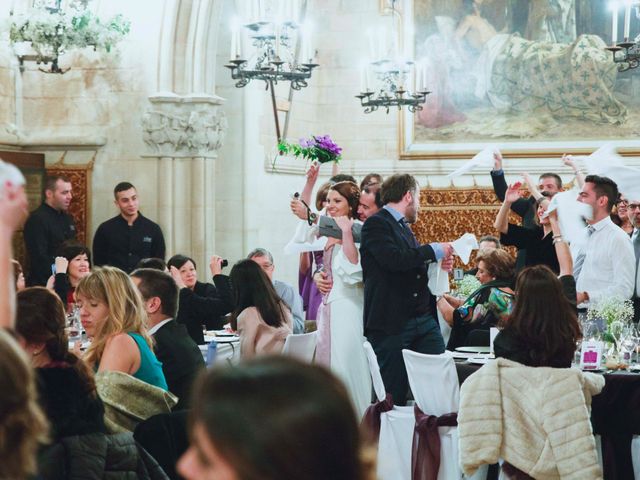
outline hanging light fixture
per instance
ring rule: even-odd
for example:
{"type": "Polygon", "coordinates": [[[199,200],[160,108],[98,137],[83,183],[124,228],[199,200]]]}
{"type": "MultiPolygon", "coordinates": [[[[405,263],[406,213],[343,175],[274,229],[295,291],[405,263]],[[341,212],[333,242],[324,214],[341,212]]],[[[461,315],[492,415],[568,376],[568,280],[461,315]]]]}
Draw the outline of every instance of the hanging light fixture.
{"type": "Polygon", "coordinates": [[[617,65],[618,71],[622,72],[640,67],[640,35],[633,40],[630,36],[631,20],[632,14],[636,19],[640,19],[640,0],[626,0],[622,3],[624,6],[623,40],[618,43],[618,18],[619,2],[614,0],[611,4],[612,14],[612,45],[605,48],[612,52],[613,60],[617,65]]]}
{"type": "Polygon", "coordinates": [[[307,86],[307,80],[311,78],[312,72],[318,65],[314,60],[315,54],[310,42],[311,36],[309,26],[300,25],[298,21],[301,14],[297,0],[251,0],[248,22],[233,21],[232,29],[230,60],[225,66],[230,69],[232,79],[237,80],[235,87],[242,88],[254,80],[266,81],[268,88],[281,81],[289,82],[294,90],[299,90],[307,86]],[[242,32],[244,28],[253,48],[246,59],[242,47],[242,32]]]}
{"type": "Polygon", "coordinates": [[[391,29],[377,32],[369,31],[369,48],[371,57],[375,59],[363,65],[361,72],[361,79],[360,94],[356,96],[360,101],[365,113],[370,113],[382,107],[389,113],[391,107],[397,107],[399,110],[406,106],[411,113],[422,109],[422,104],[426,101],[426,97],[430,92],[426,90],[424,83],[426,77],[422,66],[418,67],[413,61],[406,59],[400,41],[398,28],[396,28],[396,17],[395,0],[391,0],[391,29]],[[414,81],[414,92],[409,90],[412,77],[414,81]],[[375,86],[370,85],[372,75],[375,86]]]}
{"type": "Polygon", "coordinates": [[[38,64],[50,65],[48,69],[39,68],[44,73],[63,74],[70,69],[60,68],[59,57],[70,50],[91,47],[94,51],[101,50],[108,52],[129,33],[131,23],[119,15],[105,21],[93,14],[88,5],[89,0],[69,0],[63,9],[61,0],[36,0],[31,9],[25,14],[16,16],[12,10],[10,14],[11,21],[9,38],[20,64],[20,70],[24,72],[24,62],[33,60],[38,64]]]}

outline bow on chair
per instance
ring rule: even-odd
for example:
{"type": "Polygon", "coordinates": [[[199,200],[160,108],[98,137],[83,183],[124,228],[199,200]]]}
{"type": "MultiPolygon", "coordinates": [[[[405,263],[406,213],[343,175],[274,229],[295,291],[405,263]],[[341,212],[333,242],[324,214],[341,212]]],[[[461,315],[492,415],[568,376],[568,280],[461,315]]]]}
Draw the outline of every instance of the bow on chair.
{"type": "Polygon", "coordinates": [[[387,393],[385,399],[372,404],[366,410],[361,421],[361,426],[371,435],[372,439],[377,443],[379,439],[381,422],[380,418],[382,413],[387,412],[393,409],[393,400],[391,394],[387,393]]]}
{"type": "Polygon", "coordinates": [[[449,413],[439,417],[432,415],[424,414],[416,404],[414,407],[414,413],[416,421],[413,440],[412,451],[412,480],[437,480],[440,464],[440,457],[441,445],[438,427],[452,427],[457,426],[457,413],[449,413]]]}

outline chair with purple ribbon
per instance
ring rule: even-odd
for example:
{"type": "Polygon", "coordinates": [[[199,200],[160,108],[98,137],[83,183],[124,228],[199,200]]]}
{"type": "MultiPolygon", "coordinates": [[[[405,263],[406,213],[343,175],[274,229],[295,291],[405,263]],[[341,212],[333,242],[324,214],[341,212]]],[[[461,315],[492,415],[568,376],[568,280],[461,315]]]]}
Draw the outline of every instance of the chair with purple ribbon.
{"type": "Polygon", "coordinates": [[[413,407],[394,406],[391,395],[387,393],[380,372],[375,352],[369,342],[364,342],[364,348],[367,358],[377,401],[370,406],[365,413],[361,423],[378,441],[377,478],[381,480],[411,480],[411,450],[415,420],[414,419],[413,407]]]}
{"type": "Polygon", "coordinates": [[[422,354],[408,350],[402,351],[411,389],[416,401],[415,412],[415,429],[412,450],[412,480],[458,480],[462,478],[462,473],[458,463],[457,413],[459,404],[459,383],[454,361],[450,354],[432,355],[422,354]]]}

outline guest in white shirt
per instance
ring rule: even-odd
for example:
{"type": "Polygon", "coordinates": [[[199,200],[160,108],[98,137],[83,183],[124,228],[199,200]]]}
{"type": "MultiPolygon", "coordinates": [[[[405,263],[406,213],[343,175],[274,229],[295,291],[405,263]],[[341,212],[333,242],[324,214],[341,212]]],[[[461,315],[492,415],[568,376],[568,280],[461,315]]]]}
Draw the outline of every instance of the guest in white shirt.
{"type": "Polygon", "coordinates": [[[631,237],[635,255],[635,271],[636,275],[635,280],[635,288],[633,297],[635,313],[634,318],[634,322],[638,323],[640,319],[640,199],[629,200],[628,209],[628,217],[634,229],[631,237]]]}
{"type": "Polygon", "coordinates": [[[592,207],[592,218],[587,221],[590,234],[580,251],[576,252],[574,277],[577,275],[576,291],[578,307],[586,307],[591,303],[605,297],[619,297],[627,300],[632,297],[635,281],[635,261],[633,248],[629,236],[611,221],[610,214],[618,194],[617,185],[610,178],[593,175],[588,175],[578,197],[579,201],[592,207]]]}

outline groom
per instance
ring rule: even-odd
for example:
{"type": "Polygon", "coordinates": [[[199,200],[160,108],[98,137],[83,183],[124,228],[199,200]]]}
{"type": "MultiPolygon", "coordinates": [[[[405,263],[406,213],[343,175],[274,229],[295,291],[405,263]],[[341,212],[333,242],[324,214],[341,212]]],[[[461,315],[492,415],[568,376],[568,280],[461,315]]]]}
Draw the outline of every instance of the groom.
{"type": "Polygon", "coordinates": [[[396,174],[384,181],[381,191],[382,209],[376,214],[367,219],[363,226],[360,250],[364,281],[364,333],[376,353],[387,392],[392,394],[395,405],[405,405],[408,388],[408,380],[401,349],[408,349],[425,354],[439,354],[444,352],[445,347],[437,319],[435,299],[428,288],[427,268],[429,263],[443,260],[442,269],[450,270],[453,264],[452,249],[450,243],[436,243],[420,245],[408,225],[416,221],[420,203],[420,191],[416,179],[408,174],[396,174]]]}

